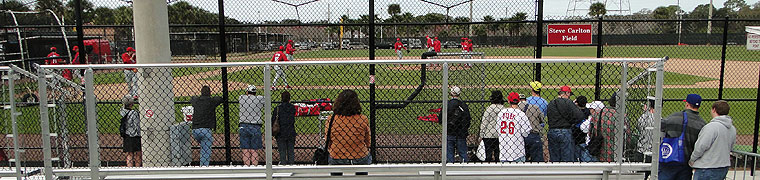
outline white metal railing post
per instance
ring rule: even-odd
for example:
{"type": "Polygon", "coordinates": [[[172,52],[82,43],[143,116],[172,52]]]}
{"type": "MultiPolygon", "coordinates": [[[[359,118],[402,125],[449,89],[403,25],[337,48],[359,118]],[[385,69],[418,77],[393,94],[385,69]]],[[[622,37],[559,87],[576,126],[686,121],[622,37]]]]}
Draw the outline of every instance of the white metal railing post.
{"type": "Polygon", "coordinates": [[[85,70],[85,106],[86,110],[87,130],[89,163],[90,169],[90,179],[100,179],[99,172],[100,161],[98,133],[97,126],[96,102],[96,98],[94,94],[93,69],[89,68],[85,70]]]}
{"type": "Polygon", "coordinates": [[[50,125],[49,109],[47,87],[47,80],[45,70],[39,67],[37,79],[38,83],[38,94],[39,102],[40,120],[41,134],[43,147],[43,151],[44,171],[45,179],[53,179],[52,165],[52,161],[50,125]]]}
{"type": "Polygon", "coordinates": [[[19,77],[12,68],[11,68],[6,76],[8,81],[9,92],[9,101],[12,131],[13,135],[12,140],[13,138],[13,142],[15,165],[15,171],[17,180],[21,180],[23,177],[21,171],[21,158],[19,144],[19,135],[18,130],[17,117],[21,114],[16,111],[15,92],[15,80],[19,77]]]}
{"type": "Polygon", "coordinates": [[[625,123],[627,123],[626,118],[626,103],[628,95],[627,94],[628,82],[627,84],[628,74],[628,62],[624,61],[621,66],[621,86],[619,92],[617,93],[617,97],[610,97],[613,98],[618,98],[616,106],[617,112],[616,117],[617,121],[616,122],[615,141],[616,145],[615,152],[615,159],[618,165],[618,171],[616,175],[616,179],[620,179],[622,167],[623,160],[623,156],[625,136],[625,123]]]}
{"type": "Polygon", "coordinates": [[[447,164],[447,138],[448,126],[447,128],[448,120],[448,114],[447,110],[448,102],[448,96],[449,86],[448,82],[449,78],[449,70],[448,63],[445,62],[441,65],[442,69],[442,84],[441,88],[442,94],[442,107],[441,111],[442,117],[441,116],[442,122],[441,121],[442,131],[442,135],[441,139],[442,145],[441,154],[442,158],[441,173],[441,178],[446,179],[447,174],[446,170],[447,164]]]}
{"type": "Polygon", "coordinates": [[[272,112],[272,103],[271,78],[271,66],[267,64],[264,67],[263,73],[264,79],[264,88],[263,86],[265,97],[265,105],[264,109],[265,135],[265,146],[266,176],[267,180],[271,180],[273,175],[272,165],[273,163],[273,157],[272,126],[273,122],[271,122],[272,112]]]}
{"type": "Polygon", "coordinates": [[[665,62],[668,58],[664,58],[656,62],[655,97],[655,111],[653,115],[654,122],[654,129],[652,132],[652,142],[651,167],[651,171],[650,175],[651,179],[658,179],[659,162],[660,152],[659,146],[661,142],[661,127],[663,104],[663,95],[664,73],[664,68],[665,62]]]}

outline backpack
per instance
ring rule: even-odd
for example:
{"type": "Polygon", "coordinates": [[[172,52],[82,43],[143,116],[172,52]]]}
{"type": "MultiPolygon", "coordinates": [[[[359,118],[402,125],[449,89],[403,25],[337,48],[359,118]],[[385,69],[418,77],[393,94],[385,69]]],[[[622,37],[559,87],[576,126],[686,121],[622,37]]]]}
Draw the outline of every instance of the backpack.
{"type": "Polygon", "coordinates": [[[455,127],[460,125],[459,120],[460,122],[463,118],[464,110],[461,105],[461,103],[457,105],[457,106],[451,115],[448,122],[449,127],[455,127]]]}
{"type": "Polygon", "coordinates": [[[601,129],[600,125],[602,122],[602,114],[604,113],[604,109],[600,112],[596,122],[595,124],[593,120],[591,123],[591,129],[590,134],[592,135],[590,138],[589,144],[588,144],[587,148],[590,154],[597,157],[601,154],[601,150],[603,145],[604,138],[601,134],[601,129]]]}
{"type": "Polygon", "coordinates": [[[121,118],[120,123],[119,132],[121,137],[125,138],[129,137],[129,136],[126,131],[127,131],[128,122],[129,120],[129,116],[132,111],[133,110],[130,110],[121,118]]]}

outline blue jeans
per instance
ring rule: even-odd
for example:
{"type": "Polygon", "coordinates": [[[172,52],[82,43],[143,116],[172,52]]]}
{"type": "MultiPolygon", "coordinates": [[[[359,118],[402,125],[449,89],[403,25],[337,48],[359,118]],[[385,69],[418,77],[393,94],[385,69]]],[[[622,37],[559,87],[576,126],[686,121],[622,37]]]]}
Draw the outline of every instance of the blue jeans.
{"type": "Polygon", "coordinates": [[[368,155],[362,158],[356,159],[333,159],[332,157],[328,157],[328,164],[333,165],[367,165],[371,164],[372,160],[372,156],[368,154],[368,155]]]}
{"type": "Polygon", "coordinates": [[[576,146],[572,137],[571,129],[549,129],[547,136],[548,136],[548,142],[550,157],[551,162],[571,162],[575,161],[575,154],[576,146]]]}
{"type": "Polygon", "coordinates": [[[590,155],[590,154],[587,148],[587,144],[583,143],[576,146],[577,147],[578,157],[580,162],[595,162],[599,160],[594,157],[595,156],[590,155]]]}
{"type": "Polygon", "coordinates": [[[462,162],[468,162],[467,149],[466,137],[454,136],[448,135],[447,138],[447,162],[449,163],[453,163],[455,159],[455,147],[462,160],[462,162]]]}
{"type": "Polygon", "coordinates": [[[704,169],[700,168],[696,168],[694,174],[694,180],[720,180],[725,179],[728,171],[728,167],[724,167],[722,168],[706,168],[704,169]]]}
{"type": "Polygon", "coordinates": [[[525,143],[526,157],[527,161],[530,162],[544,162],[543,142],[539,133],[531,133],[526,137],[524,139],[525,143]]]}
{"type": "Polygon", "coordinates": [[[239,131],[240,147],[243,149],[263,149],[262,130],[261,132],[262,126],[258,124],[256,124],[240,123],[239,127],[239,131]]]}
{"type": "Polygon", "coordinates": [[[207,128],[197,128],[199,129],[194,129],[192,130],[193,134],[193,138],[199,143],[201,147],[200,156],[200,166],[209,166],[210,160],[210,156],[212,152],[212,151],[211,147],[214,140],[211,129],[207,128]]]}
{"type": "Polygon", "coordinates": [[[659,167],[659,173],[658,171],[659,180],[691,180],[692,176],[692,169],[690,166],[683,164],[660,164],[659,167]]]}

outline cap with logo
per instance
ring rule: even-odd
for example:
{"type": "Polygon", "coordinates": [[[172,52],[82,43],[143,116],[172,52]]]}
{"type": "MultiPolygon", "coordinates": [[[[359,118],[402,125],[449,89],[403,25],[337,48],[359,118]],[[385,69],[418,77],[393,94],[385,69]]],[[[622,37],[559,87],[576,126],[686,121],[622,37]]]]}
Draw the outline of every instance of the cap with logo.
{"type": "Polygon", "coordinates": [[[513,103],[518,103],[520,100],[520,95],[518,93],[514,92],[511,92],[509,93],[507,98],[508,102],[513,103]]]}
{"type": "Polygon", "coordinates": [[[700,95],[696,94],[688,94],[686,99],[683,101],[696,106],[701,106],[702,97],[700,95]]]}

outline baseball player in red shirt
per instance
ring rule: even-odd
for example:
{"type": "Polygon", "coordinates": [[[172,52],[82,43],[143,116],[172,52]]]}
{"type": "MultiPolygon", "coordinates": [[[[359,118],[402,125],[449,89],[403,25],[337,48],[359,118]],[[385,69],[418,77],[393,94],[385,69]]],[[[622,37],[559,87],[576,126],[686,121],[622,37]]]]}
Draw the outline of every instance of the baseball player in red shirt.
{"type": "MultiPolygon", "coordinates": [[[[285,65],[275,65],[274,68],[276,75],[272,83],[272,87],[271,88],[272,90],[276,90],[275,86],[277,86],[277,80],[281,78],[283,82],[287,89],[291,89],[287,82],[286,77],[285,71],[286,67],[285,65]]],[[[289,61],[289,58],[288,58],[286,53],[282,51],[287,49],[286,48],[282,46],[280,46],[278,51],[274,54],[271,60],[272,62],[289,61]]],[[[289,41],[289,44],[291,42],[293,41],[289,41]]]]}
{"type": "MultiPolygon", "coordinates": [[[[137,69],[133,68],[125,68],[124,72],[125,74],[125,81],[127,84],[129,94],[136,97],[137,95],[137,79],[136,75],[137,69]]],[[[129,48],[126,48],[126,52],[121,55],[124,64],[136,64],[136,58],[135,49],[131,47],[127,47],[129,48]]]]}
{"type": "MultiPolygon", "coordinates": [[[[47,59],[46,61],[45,59],[45,64],[48,65],[57,65],[61,64],[63,60],[61,59],[47,59]]],[[[50,53],[46,56],[49,57],[59,57],[60,55],[56,52],[57,48],[55,47],[51,47],[50,49],[50,53]]]]}
{"type": "Polygon", "coordinates": [[[434,51],[434,47],[432,46],[434,46],[433,41],[429,36],[426,36],[426,41],[427,39],[426,45],[428,49],[429,52],[433,52],[434,51]]]}
{"type": "Polygon", "coordinates": [[[401,49],[406,49],[408,53],[409,50],[403,44],[400,40],[400,38],[397,38],[397,40],[395,44],[394,45],[394,49],[397,55],[399,60],[401,60],[403,57],[403,53],[401,49]]]}
{"type": "Polygon", "coordinates": [[[288,60],[292,61],[294,60],[293,53],[297,50],[293,48],[293,40],[288,40],[288,42],[285,48],[285,55],[286,55],[288,60]]]}
{"type": "Polygon", "coordinates": [[[435,39],[433,43],[434,49],[434,50],[436,53],[440,53],[441,51],[441,43],[438,39],[437,37],[433,38],[435,39]]]}

